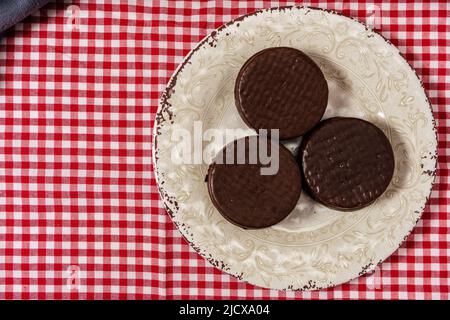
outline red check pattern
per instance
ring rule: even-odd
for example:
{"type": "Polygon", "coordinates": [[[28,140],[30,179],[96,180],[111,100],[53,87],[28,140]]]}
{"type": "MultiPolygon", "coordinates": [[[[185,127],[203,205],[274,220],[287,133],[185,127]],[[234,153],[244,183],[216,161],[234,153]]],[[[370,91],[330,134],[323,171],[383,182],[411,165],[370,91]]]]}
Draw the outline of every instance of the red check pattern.
{"type": "Polygon", "coordinates": [[[373,1],[375,7],[360,1],[352,3],[309,1],[305,4],[336,10],[364,21],[375,8],[381,15],[380,31],[401,50],[420,76],[429,95],[438,124],[439,138],[439,164],[435,186],[423,216],[413,233],[398,251],[382,264],[377,277],[365,276],[338,287],[312,292],[290,292],[261,289],[244,283],[214,268],[191,249],[171,222],[158,195],[151,159],[152,128],[160,94],[172,73],[192,47],[215,28],[232,19],[260,8],[294,4],[294,1],[244,1],[94,0],[66,1],[51,3],[4,34],[0,41],[0,299],[197,299],[212,298],[413,299],[449,299],[449,239],[450,81],[450,6],[446,0],[422,3],[373,1]]]}

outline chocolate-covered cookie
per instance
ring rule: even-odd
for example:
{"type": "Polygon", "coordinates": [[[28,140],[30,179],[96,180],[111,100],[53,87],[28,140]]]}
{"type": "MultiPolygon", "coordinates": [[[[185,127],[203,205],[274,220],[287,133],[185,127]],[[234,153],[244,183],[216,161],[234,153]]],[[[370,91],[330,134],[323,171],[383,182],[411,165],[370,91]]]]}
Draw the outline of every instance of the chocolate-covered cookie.
{"type": "Polygon", "coordinates": [[[235,103],[242,118],[247,125],[255,129],[279,129],[280,139],[290,139],[301,135],[318,123],[324,114],[328,100],[328,87],[324,75],[314,61],[301,51],[287,47],[275,47],[263,50],[252,56],[241,69],[237,77],[235,85],[235,103]]]}
{"type": "Polygon", "coordinates": [[[214,205],[227,220],[241,227],[252,229],[268,227],[281,221],[294,209],[300,196],[301,190],[301,174],[295,159],[289,151],[282,144],[267,143],[267,149],[265,154],[274,155],[278,151],[278,170],[276,170],[276,157],[272,157],[270,165],[263,157],[258,156],[259,150],[258,143],[260,139],[257,135],[236,140],[228,144],[215,158],[208,171],[207,182],[209,194],[214,205]],[[237,152],[240,148],[239,143],[245,151],[241,160],[241,164],[237,163],[237,152]],[[232,152],[234,159],[231,163],[225,161],[227,152],[232,152]],[[261,168],[270,169],[266,172],[262,172],[261,168]]]}
{"type": "Polygon", "coordinates": [[[393,150],[385,134],[376,126],[366,121],[354,118],[337,117],[322,121],[321,123],[304,137],[300,149],[300,158],[305,186],[314,199],[329,207],[340,210],[355,210],[367,206],[380,196],[387,188],[392,178],[395,164],[393,150]]]}

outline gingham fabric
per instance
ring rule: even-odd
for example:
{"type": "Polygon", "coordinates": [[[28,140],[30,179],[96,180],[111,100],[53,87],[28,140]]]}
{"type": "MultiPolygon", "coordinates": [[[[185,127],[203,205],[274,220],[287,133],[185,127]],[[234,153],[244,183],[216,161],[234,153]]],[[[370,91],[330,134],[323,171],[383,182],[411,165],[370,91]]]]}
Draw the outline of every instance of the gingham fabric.
{"type": "MultiPolygon", "coordinates": [[[[374,276],[364,276],[349,283],[325,290],[310,292],[277,291],[258,288],[240,281],[214,268],[189,247],[166,213],[158,194],[151,159],[152,126],[161,93],[170,76],[186,54],[207,34],[227,21],[260,8],[295,4],[291,1],[207,1],[97,0],[67,1],[51,3],[4,34],[0,43],[0,298],[13,299],[180,299],[228,298],[397,299],[449,299],[449,221],[450,91],[450,22],[448,1],[421,3],[372,2],[381,15],[380,32],[399,47],[423,81],[433,107],[439,130],[439,165],[435,185],[422,219],[402,247],[381,265],[374,285],[374,276]]],[[[309,5],[335,10],[364,21],[375,7],[356,0],[352,3],[308,1],[309,5]]]]}

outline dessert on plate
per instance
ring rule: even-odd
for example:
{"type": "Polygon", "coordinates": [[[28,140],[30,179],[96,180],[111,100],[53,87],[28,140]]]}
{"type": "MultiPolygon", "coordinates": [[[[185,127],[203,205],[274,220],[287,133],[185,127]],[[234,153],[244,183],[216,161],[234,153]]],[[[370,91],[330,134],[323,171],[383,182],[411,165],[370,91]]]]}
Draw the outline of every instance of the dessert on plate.
{"type": "Polygon", "coordinates": [[[361,119],[344,117],[335,117],[323,121],[304,137],[300,149],[300,163],[303,173],[305,188],[314,199],[329,207],[340,210],[356,210],[364,207],[372,203],[386,190],[393,176],[395,163],[393,151],[390,143],[383,131],[371,123],[361,119]]]}
{"type": "Polygon", "coordinates": [[[322,71],[312,59],[300,50],[287,47],[273,47],[261,51],[252,56],[241,68],[235,83],[235,101],[237,109],[243,120],[250,127],[256,129],[279,129],[280,140],[295,138],[305,133],[320,121],[326,109],[328,100],[328,86],[322,71]]]}
{"type": "Polygon", "coordinates": [[[301,192],[301,174],[295,159],[287,149],[280,144],[269,141],[266,145],[268,150],[262,154],[273,155],[269,152],[278,152],[278,159],[274,158],[270,161],[278,161],[278,169],[275,174],[265,174],[261,169],[269,165],[259,155],[259,136],[248,136],[227,144],[217,156],[209,167],[207,178],[208,191],[213,203],[220,213],[230,222],[243,228],[254,229],[268,227],[281,221],[293,210],[297,203],[301,192]],[[245,150],[245,154],[240,152],[242,162],[237,164],[239,142],[243,146],[241,150],[245,150]],[[233,159],[232,163],[226,159],[227,152],[231,152],[233,159]],[[258,147],[253,149],[252,145],[258,147]]]}

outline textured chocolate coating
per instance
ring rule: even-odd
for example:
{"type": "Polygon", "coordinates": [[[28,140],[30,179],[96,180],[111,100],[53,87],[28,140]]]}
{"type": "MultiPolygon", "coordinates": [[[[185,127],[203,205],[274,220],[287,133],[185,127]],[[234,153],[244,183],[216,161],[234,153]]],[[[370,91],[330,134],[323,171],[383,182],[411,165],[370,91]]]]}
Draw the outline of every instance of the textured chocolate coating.
{"type": "Polygon", "coordinates": [[[223,164],[217,162],[228,149],[237,150],[238,140],[230,143],[216,156],[215,160],[209,167],[207,179],[209,194],[214,205],[226,219],[234,224],[244,228],[254,229],[268,227],[281,221],[293,210],[297,203],[301,192],[301,174],[295,159],[285,147],[279,144],[279,171],[273,175],[261,175],[260,170],[263,166],[259,158],[256,164],[249,164],[249,141],[260,139],[256,136],[239,139],[244,140],[246,153],[245,164],[223,164]]]}
{"type": "Polygon", "coordinates": [[[305,187],[316,200],[329,207],[341,210],[355,210],[367,206],[380,196],[387,188],[392,178],[395,164],[393,150],[387,138],[379,128],[368,122],[360,119],[352,118],[337,117],[323,121],[314,129],[305,136],[301,144],[300,153],[305,187]]]}
{"type": "Polygon", "coordinates": [[[280,129],[280,139],[290,139],[301,135],[318,123],[324,114],[328,100],[328,87],[324,75],[314,61],[301,51],[293,48],[283,47],[276,47],[263,50],[251,57],[240,70],[235,85],[235,103],[242,118],[247,125],[255,129],[280,129]]]}

